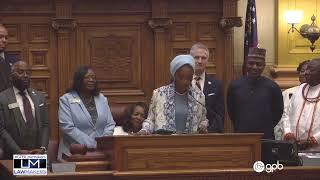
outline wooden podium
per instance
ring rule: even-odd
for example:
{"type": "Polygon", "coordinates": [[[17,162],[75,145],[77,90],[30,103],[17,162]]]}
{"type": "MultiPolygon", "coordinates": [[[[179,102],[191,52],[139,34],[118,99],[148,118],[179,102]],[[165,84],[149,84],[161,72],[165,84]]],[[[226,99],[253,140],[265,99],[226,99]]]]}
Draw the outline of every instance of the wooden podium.
{"type": "Polygon", "coordinates": [[[97,142],[98,150],[103,151],[110,155],[111,166],[112,170],[120,171],[139,171],[162,170],[214,169],[229,168],[252,168],[253,163],[258,160],[260,160],[261,146],[260,144],[261,134],[198,134],[186,135],[159,135],[137,136],[122,136],[104,137],[96,138],[97,142]]]}

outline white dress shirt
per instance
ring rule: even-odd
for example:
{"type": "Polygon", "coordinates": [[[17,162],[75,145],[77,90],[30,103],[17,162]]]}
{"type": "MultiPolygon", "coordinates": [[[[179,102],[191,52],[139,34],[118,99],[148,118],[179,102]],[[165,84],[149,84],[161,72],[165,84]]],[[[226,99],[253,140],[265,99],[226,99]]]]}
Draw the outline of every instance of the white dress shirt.
{"type": "MultiPolygon", "coordinates": [[[[202,93],[203,91],[205,80],[205,72],[203,72],[199,77],[201,78],[199,81],[199,83],[201,87],[202,93]]],[[[199,88],[196,86],[196,82],[195,78],[198,77],[197,75],[196,77],[195,73],[193,76],[192,85],[194,88],[199,88]]]]}
{"type": "Polygon", "coordinates": [[[4,52],[1,52],[0,54],[0,58],[1,56],[4,60],[5,59],[4,52]]]}
{"type": "MultiPolygon", "coordinates": [[[[13,86],[14,93],[16,98],[17,103],[19,107],[24,120],[25,120],[26,123],[26,118],[25,116],[23,102],[23,97],[18,93],[20,92],[17,88],[13,86]]],[[[34,104],[30,96],[29,95],[27,90],[23,91],[25,92],[26,96],[28,99],[30,103],[32,110],[33,117],[35,117],[35,111],[34,104]]]]}
{"type": "Polygon", "coordinates": [[[130,134],[124,131],[122,126],[116,126],[114,129],[114,131],[113,136],[124,135],[128,135],[130,134]]]}
{"type": "MultiPolygon", "coordinates": [[[[294,86],[296,87],[289,88],[282,92],[283,97],[283,101],[284,105],[283,114],[282,116],[285,116],[287,113],[289,105],[291,99],[290,95],[291,97],[299,88],[299,86],[294,86]]],[[[283,123],[283,118],[281,118],[281,119],[278,123],[274,128],[275,141],[276,140],[282,140],[284,129],[283,130],[284,126],[283,123]]]]}

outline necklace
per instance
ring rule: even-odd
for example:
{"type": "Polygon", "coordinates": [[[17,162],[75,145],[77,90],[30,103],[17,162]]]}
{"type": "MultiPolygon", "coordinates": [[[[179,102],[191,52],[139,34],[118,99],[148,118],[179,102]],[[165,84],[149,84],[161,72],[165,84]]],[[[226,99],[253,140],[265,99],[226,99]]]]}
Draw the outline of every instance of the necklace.
{"type": "Polygon", "coordinates": [[[308,84],[305,84],[302,90],[302,94],[304,99],[305,100],[312,103],[315,102],[319,101],[320,99],[320,90],[319,92],[317,96],[317,97],[312,98],[308,98],[307,95],[309,91],[310,87],[308,89],[306,94],[305,91],[305,90],[308,84]]]}
{"type": "Polygon", "coordinates": [[[175,92],[176,94],[180,95],[184,95],[188,92],[180,93],[176,91],[175,92]]]}
{"type": "Polygon", "coordinates": [[[81,98],[85,103],[86,104],[92,104],[94,100],[93,96],[86,97],[84,96],[80,96],[81,98]]]}
{"type": "Polygon", "coordinates": [[[312,117],[310,126],[308,132],[307,141],[310,137],[311,133],[314,122],[315,113],[316,111],[316,107],[319,101],[320,94],[320,90],[317,97],[313,98],[309,98],[307,97],[310,89],[310,86],[308,89],[306,93],[305,92],[305,91],[307,84],[305,84],[302,90],[302,94],[304,99],[303,105],[300,111],[296,127],[296,137],[298,140],[298,135],[299,125],[302,113],[304,108],[307,101],[311,103],[315,103],[312,110],[312,117]]]}

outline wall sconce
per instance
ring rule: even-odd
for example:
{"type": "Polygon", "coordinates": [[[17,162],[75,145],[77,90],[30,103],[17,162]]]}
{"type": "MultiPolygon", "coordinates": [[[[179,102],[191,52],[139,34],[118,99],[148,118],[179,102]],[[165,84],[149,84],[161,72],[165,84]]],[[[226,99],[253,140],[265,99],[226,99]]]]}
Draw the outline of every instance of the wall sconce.
{"type": "Polygon", "coordinates": [[[310,48],[312,52],[313,52],[315,48],[315,44],[313,43],[319,39],[320,35],[320,30],[318,26],[317,27],[315,23],[316,17],[313,15],[311,18],[312,23],[309,25],[310,24],[305,24],[300,27],[300,30],[299,30],[294,26],[299,23],[300,23],[303,17],[303,13],[302,11],[292,10],[290,11],[286,11],[285,14],[285,19],[288,24],[291,24],[291,28],[288,31],[288,33],[293,32],[296,30],[303,38],[307,38],[311,43],[310,48]]]}

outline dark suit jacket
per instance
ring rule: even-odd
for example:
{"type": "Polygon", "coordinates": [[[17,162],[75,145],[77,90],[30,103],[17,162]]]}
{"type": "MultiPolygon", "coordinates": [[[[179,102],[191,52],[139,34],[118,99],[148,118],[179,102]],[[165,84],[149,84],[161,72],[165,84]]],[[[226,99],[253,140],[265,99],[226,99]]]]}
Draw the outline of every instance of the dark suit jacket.
{"type": "Polygon", "coordinates": [[[224,101],[223,86],[222,82],[213,78],[206,74],[205,75],[205,79],[203,92],[205,96],[205,103],[207,111],[207,119],[209,120],[209,124],[208,131],[211,133],[215,133],[217,132],[222,133],[224,128],[224,101]]]}
{"type": "MultiPolygon", "coordinates": [[[[20,145],[15,142],[24,138],[20,136],[21,128],[17,122],[24,120],[19,107],[18,108],[13,88],[11,87],[0,93],[0,137],[3,141],[4,149],[4,157],[9,158],[20,149],[20,145]]],[[[42,146],[47,147],[49,139],[49,129],[48,112],[48,108],[44,96],[39,92],[30,88],[28,92],[34,104],[35,112],[35,120],[37,121],[39,133],[38,139],[39,147],[34,148],[39,148],[42,146]]]]}
{"type": "Polygon", "coordinates": [[[13,173],[8,170],[7,167],[6,167],[0,163],[0,179],[3,180],[15,180],[16,178],[13,174],[13,173]]]}
{"type": "Polygon", "coordinates": [[[1,56],[0,59],[0,92],[12,86],[12,85],[9,79],[9,75],[11,70],[12,63],[13,64],[17,61],[18,61],[17,57],[14,55],[10,55],[6,53],[5,54],[5,58],[4,60],[1,56]]]}

